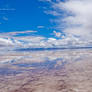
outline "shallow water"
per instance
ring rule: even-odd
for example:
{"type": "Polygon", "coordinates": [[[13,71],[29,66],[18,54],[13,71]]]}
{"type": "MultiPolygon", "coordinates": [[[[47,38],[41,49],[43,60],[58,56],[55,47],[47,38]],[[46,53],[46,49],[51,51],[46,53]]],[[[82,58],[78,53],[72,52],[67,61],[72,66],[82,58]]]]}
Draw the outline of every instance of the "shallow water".
{"type": "Polygon", "coordinates": [[[92,92],[92,50],[90,49],[79,49],[73,50],[75,49],[68,50],[68,49],[66,50],[56,50],[32,51],[8,51],[4,53],[1,53],[0,51],[0,92],[92,92]]]}

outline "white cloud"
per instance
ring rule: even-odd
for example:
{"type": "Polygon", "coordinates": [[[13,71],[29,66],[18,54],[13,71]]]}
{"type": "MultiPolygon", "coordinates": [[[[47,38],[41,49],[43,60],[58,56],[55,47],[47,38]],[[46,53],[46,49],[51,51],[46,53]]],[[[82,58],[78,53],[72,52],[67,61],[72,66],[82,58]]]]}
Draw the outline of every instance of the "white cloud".
{"type": "Polygon", "coordinates": [[[23,34],[34,33],[38,31],[32,30],[26,30],[24,31],[20,31],[8,32],[4,32],[0,33],[0,37],[11,37],[15,36],[19,34],[23,34]]]}
{"type": "MultiPolygon", "coordinates": [[[[65,40],[66,39],[69,38],[70,40],[67,40],[70,42],[71,40],[72,45],[74,43],[72,42],[73,38],[77,39],[77,38],[79,39],[79,43],[81,42],[83,43],[92,42],[92,10],[91,12],[92,6],[92,0],[67,0],[64,2],[63,2],[59,0],[55,0],[58,2],[53,2],[52,0],[51,4],[51,8],[50,6],[51,10],[50,13],[47,10],[48,14],[53,14],[52,15],[57,17],[55,21],[57,24],[57,29],[61,30],[61,34],[63,32],[66,36],[65,40]],[[61,28],[65,27],[64,28],[64,29],[61,28]]],[[[58,34],[58,32],[54,32],[57,34],[58,34]]]]}
{"type": "Polygon", "coordinates": [[[3,20],[8,21],[8,17],[3,16],[3,20]]]}
{"type": "Polygon", "coordinates": [[[52,31],[54,32],[52,33],[54,33],[56,37],[61,37],[61,32],[52,31]]]}
{"type": "Polygon", "coordinates": [[[43,26],[37,26],[38,29],[43,29],[45,27],[43,26]]]}
{"type": "Polygon", "coordinates": [[[17,9],[13,8],[0,8],[0,11],[15,11],[17,9]]]}
{"type": "Polygon", "coordinates": [[[58,12],[54,11],[44,11],[44,13],[53,15],[54,16],[59,16],[60,14],[58,12]]]}
{"type": "Polygon", "coordinates": [[[53,0],[40,0],[38,1],[47,2],[51,2],[53,0]]]}
{"type": "Polygon", "coordinates": [[[9,45],[13,45],[12,41],[9,39],[0,38],[0,45],[7,45],[5,46],[9,45]]]}
{"type": "Polygon", "coordinates": [[[63,39],[58,39],[58,40],[54,38],[49,38],[38,36],[29,36],[17,37],[13,37],[5,38],[7,37],[0,38],[0,46],[4,46],[4,48],[9,47],[10,47],[10,49],[25,48],[66,48],[64,47],[68,48],[72,46],[72,47],[79,46],[90,46],[90,44],[92,44],[92,42],[89,41],[85,42],[84,42],[78,38],[73,37],[75,36],[70,35],[70,36],[62,38],[63,39]]]}

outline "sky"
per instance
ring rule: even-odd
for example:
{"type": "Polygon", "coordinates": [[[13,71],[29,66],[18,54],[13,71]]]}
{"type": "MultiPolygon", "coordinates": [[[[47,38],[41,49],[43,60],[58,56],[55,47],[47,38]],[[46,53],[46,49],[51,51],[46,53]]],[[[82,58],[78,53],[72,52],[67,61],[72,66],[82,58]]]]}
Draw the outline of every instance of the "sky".
{"type": "Polygon", "coordinates": [[[46,7],[48,4],[43,3],[38,1],[39,0],[0,0],[0,7],[1,5],[0,10],[1,8],[0,13],[0,32],[6,32],[21,31],[31,30],[35,30],[39,31],[37,35],[49,36],[49,34],[55,29],[51,26],[53,26],[53,22],[52,24],[49,19],[52,17],[49,14],[48,16],[42,11],[44,10],[43,7],[46,7]],[[7,10],[3,10],[4,7],[7,10]]]}
{"type": "Polygon", "coordinates": [[[92,0],[0,0],[0,46],[4,46],[23,47],[47,47],[58,47],[62,48],[61,47],[81,46],[92,46],[92,22],[91,24],[92,16],[92,10],[91,12],[92,6],[92,0]]]}

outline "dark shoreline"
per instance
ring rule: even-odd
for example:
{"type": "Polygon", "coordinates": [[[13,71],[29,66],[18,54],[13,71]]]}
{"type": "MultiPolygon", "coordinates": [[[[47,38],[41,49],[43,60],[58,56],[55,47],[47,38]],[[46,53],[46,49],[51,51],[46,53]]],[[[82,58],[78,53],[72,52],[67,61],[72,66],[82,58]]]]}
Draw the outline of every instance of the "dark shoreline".
{"type": "Polygon", "coordinates": [[[68,47],[70,48],[64,47],[66,48],[23,48],[13,50],[15,51],[38,51],[51,50],[69,50],[76,49],[74,50],[79,49],[92,49],[92,47],[68,47]]]}

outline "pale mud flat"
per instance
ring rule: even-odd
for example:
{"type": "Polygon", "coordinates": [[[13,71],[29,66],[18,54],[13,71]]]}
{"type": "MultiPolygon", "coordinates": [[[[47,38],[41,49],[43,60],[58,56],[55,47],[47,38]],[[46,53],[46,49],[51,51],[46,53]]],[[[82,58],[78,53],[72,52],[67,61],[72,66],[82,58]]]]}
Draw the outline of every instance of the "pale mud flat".
{"type": "Polygon", "coordinates": [[[20,52],[16,52],[10,53],[3,55],[0,56],[1,60],[0,67],[0,92],[92,92],[92,50],[70,50],[69,51],[65,50],[66,51],[48,51],[30,52],[24,52],[26,53],[20,52]],[[8,58],[6,56],[10,57],[7,59],[12,60],[8,62],[6,59],[8,58]],[[13,60],[15,61],[11,62],[13,60]],[[5,60],[6,62],[3,61],[5,60]]]}

